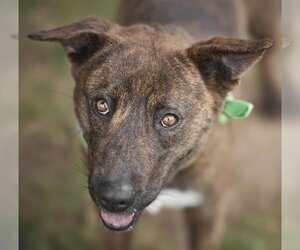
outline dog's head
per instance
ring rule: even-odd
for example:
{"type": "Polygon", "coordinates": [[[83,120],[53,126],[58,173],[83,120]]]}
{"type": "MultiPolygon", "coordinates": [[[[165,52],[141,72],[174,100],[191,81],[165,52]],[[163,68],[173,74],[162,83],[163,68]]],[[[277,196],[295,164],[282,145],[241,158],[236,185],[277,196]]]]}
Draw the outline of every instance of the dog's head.
{"type": "Polygon", "coordinates": [[[30,34],[29,37],[36,40],[60,42],[65,48],[72,65],[72,73],[76,81],[74,96],[76,114],[88,145],[89,173],[89,190],[92,198],[100,210],[101,217],[105,225],[114,230],[124,231],[131,227],[142,210],[150,204],[157,196],[169,177],[181,167],[188,165],[199,152],[205,139],[205,136],[217,118],[227,93],[237,85],[242,74],[261,57],[265,50],[272,46],[271,40],[254,41],[222,38],[217,38],[192,44],[190,37],[182,32],[157,26],[138,25],[127,27],[123,27],[95,17],[91,17],[72,24],[51,30],[30,34]]]}

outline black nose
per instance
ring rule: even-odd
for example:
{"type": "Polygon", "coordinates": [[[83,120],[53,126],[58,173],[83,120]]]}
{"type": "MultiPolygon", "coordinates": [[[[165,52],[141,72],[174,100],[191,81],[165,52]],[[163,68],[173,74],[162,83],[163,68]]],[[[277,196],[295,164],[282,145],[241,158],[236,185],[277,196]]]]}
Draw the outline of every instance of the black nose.
{"type": "Polygon", "coordinates": [[[115,182],[113,183],[105,181],[104,183],[103,181],[99,183],[98,188],[98,198],[101,206],[107,210],[113,212],[120,212],[124,211],[132,205],[134,200],[134,193],[132,185],[128,183],[124,183],[120,184],[115,182]]]}

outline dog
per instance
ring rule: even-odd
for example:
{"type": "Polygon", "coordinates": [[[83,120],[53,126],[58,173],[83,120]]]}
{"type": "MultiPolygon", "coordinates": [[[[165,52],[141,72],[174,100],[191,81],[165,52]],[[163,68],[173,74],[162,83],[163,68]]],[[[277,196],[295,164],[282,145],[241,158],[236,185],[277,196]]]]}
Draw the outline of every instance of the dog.
{"type": "MultiPolygon", "coordinates": [[[[32,33],[28,37],[35,40],[57,42],[62,44],[71,63],[71,71],[76,83],[74,94],[75,112],[87,146],[88,168],[89,172],[88,185],[90,195],[96,206],[103,224],[112,231],[126,232],[132,229],[137,222],[143,210],[151,209],[151,205],[165,188],[173,194],[188,197],[183,208],[189,231],[189,247],[194,250],[218,250],[223,229],[227,190],[229,186],[232,170],[230,143],[231,143],[231,125],[221,125],[218,118],[222,112],[227,95],[237,87],[243,74],[260,59],[273,43],[272,39],[248,40],[235,38],[240,36],[238,5],[240,1],[230,0],[192,0],[184,1],[176,0],[148,1],[128,0],[123,2],[119,25],[97,17],[89,17],[62,27],[32,33]]],[[[130,249],[130,234],[122,234],[117,241],[111,238],[107,242],[108,249],[130,249]]]]}

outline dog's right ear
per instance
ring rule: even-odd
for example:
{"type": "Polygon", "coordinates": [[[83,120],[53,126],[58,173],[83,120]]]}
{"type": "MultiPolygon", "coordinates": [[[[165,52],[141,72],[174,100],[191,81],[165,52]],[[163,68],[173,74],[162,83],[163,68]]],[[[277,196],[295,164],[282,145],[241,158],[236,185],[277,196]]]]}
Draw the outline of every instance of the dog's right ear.
{"type": "Polygon", "coordinates": [[[45,30],[29,34],[28,37],[34,40],[45,41],[49,41],[60,42],[64,47],[69,58],[71,62],[78,65],[81,64],[87,60],[96,52],[104,46],[109,43],[113,43],[115,41],[105,33],[109,31],[114,24],[108,21],[101,19],[97,17],[89,17],[73,23],[68,25],[53,29],[49,30],[45,30]]]}
{"type": "Polygon", "coordinates": [[[189,57],[199,70],[204,80],[209,84],[217,88],[217,90],[223,89],[230,92],[240,81],[240,79],[245,72],[260,59],[261,59],[266,50],[272,47],[273,43],[272,39],[253,40],[249,40],[217,37],[209,40],[197,42],[187,49],[187,53],[189,57]]]}

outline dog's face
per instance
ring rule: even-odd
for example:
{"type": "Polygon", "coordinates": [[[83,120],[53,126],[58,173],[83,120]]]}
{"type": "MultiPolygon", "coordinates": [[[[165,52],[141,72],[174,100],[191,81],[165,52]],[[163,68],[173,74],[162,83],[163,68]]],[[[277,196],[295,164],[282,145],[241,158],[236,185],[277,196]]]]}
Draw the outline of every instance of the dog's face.
{"type": "Polygon", "coordinates": [[[190,45],[186,43],[181,34],[179,36],[160,27],[152,27],[139,25],[125,28],[96,18],[90,18],[53,30],[40,32],[30,35],[32,39],[57,41],[63,44],[72,63],[72,72],[76,82],[74,97],[76,114],[88,145],[89,173],[89,190],[92,198],[100,210],[100,214],[104,224],[112,230],[123,231],[129,229],[137,219],[141,211],[155,199],[170,176],[180,168],[190,164],[200,151],[208,131],[217,118],[226,95],[238,82],[241,74],[256,61],[271,44],[269,40],[255,42],[251,41],[219,38],[190,45]]]}

